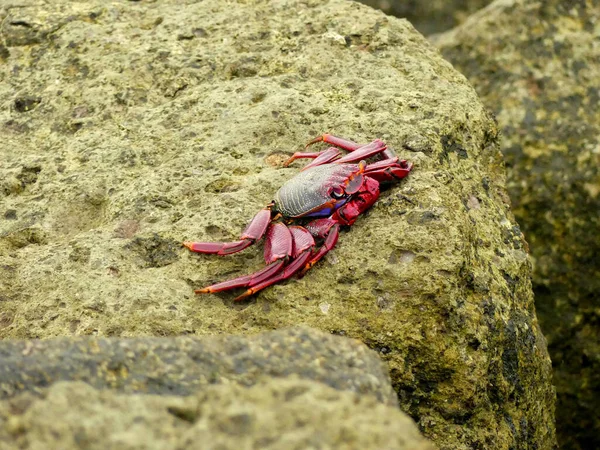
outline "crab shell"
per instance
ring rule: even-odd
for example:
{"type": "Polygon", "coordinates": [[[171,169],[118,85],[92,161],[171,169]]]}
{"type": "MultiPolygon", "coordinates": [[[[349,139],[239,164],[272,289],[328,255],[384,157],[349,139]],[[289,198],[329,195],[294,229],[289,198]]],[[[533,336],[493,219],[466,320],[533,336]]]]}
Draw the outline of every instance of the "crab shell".
{"type": "Polygon", "coordinates": [[[322,217],[330,215],[349,200],[351,195],[357,192],[362,185],[365,162],[361,160],[360,164],[328,164],[309,168],[301,172],[284,184],[277,192],[274,199],[274,209],[279,212],[285,217],[291,218],[312,217],[322,217]]]}

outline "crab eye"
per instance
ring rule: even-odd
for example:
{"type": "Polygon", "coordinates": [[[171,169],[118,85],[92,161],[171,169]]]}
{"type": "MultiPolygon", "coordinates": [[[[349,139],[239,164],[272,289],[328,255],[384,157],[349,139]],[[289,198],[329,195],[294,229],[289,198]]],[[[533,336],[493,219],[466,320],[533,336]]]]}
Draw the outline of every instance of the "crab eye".
{"type": "Polygon", "coordinates": [[[339,188],[333,188],[331,192],[331,197],[335,199],[341,199],[345,197],[345,193],[344,193],[343,189],[339,188]]]}

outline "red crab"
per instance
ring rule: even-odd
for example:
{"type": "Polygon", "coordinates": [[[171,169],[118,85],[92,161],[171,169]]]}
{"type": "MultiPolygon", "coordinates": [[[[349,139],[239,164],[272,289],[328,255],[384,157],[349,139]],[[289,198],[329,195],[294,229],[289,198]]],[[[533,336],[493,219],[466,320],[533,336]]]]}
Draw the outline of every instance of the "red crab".
{"type": "Polygon", "coordinates": [[[375,203],[379,196],[379,186],[381,182],[394,182],[407,176],[412,168],[412,164],[398,158],[381,140],[377,139],[366,145],[360,145],[345,139],[325,134],[310,141],[305,147],[321,141],[334,146],[320,152],[297,152],[285,162],[285,167],[298,158],[309,158],[314,159],[300,173],[283,185],[275,195],[274,200],[258,213],[247,226],[237,241],[224,243],[184,242],[184,246],[194,252],[211,254],[226,255],[241,251],[265,236],[264,255],[267,266],[260,271],[199,289],[194,293],[213,293],[236,288],[248,289],[234,300],[240,300],[278,282],[289,278],[296,274],[302,275],[337,244],[340,225],[352,225],[360,215],[375,203]],[[379,154],[379,161],[367,165],[365,159],[379,154]],[[351,152],[342,158],[340,148],[351,152]],[[315,237],[323,242],[319,248],[316,244],[315,237]],[[305,225],[291,225],[299,222],[305,225]]]}

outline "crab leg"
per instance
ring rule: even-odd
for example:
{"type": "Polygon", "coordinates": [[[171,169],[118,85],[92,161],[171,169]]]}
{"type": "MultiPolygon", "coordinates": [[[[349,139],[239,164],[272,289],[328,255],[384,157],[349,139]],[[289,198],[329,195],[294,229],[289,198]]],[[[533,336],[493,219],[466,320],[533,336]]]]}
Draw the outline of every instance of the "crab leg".
{"type": "Polygon", "coordinates": [[[342,138],[327,134],[324,134],[318,137],[317,137],[306,144],[306,147],[319,142],[323,142],[328,143],[335,146],[351,152],[363,146],[352,141],[342,138]]]}
{"type": "Polygon", "coordinates": [[[257,272],[215,284],[195,291],[196,294],[207,293],[213,293],[236,288],[241,287],[253,286],[263,281],[272,277],[281,271],[287,258],[293,254],[293,241],[292,234],[288,227],[282,223],[275,223],[270,225],[267,231],[264,253],[265,260],[268,266],[257,272]]]}
{"type": "Polygon", "coordinates": [[[272,263],[261,270],[252,274],[225,281],[193,291],[197,294],[208,293],[214,293],[241,287],[246,287],[250,285],[262,282],[262,281],[271,277],[282,269],[285,261],[282,259],[273,263],[272,263]]]}
{"type": "MultiPolygon", "coordinates": [[[[284,163],[284,167],[288,165],[296,159],[303,158],[313,158],[314,161],[305,166],[302,170],[325,164],[334,163],[348,163],[360,161],[368,158],[377,154],[384,153],[387,149],[386,144],[380,140],[374,140],[373,142],[356,148],[350,153],[340,158],[341,153],[339,149],[331,147],[322,152],[309,153],[297,152],[284,163]]],[[[344,143],[349,144],[349,141],[344,141],[344,143]]]]}
{"type": "Polygon", "coordinates": [[[325,134],[309,142],[307,146],[311,145],[318,142],[326,142],[337,146],[347,151],[352,152],[334,162],[338,163],[344,163],[360,161],[376,154],[384,152],[387,148],[386,144],[382,140],[377,139],[366,145],[360,145],[345,139],[325,134]]]}
{"type": "MultiPolygon", "coordinates": [[[[336,146],[350,152],[353,152],[362,148],[368,146],[372,144],[358,144],[352,141],[342,138],[328,134],[324,134],[316,138],[307,143],[306,146],[307,147],[315,143],[321,142],[325,142],[336,146]]],[[[385,148],[380,151],[384,158],[387,159],[393,158],[396,155],[392,149],[385,148]]],[[[366,157],[362,156],[352,161],[357,161],[366,157]]],[[[372,154],[379,153],[380,152],[376,152],[372,154]]],[[[352,160],[347,160],[347,162],[352,160]]]]}
{"type": "Polygon", "coordinates": [[[355,162],[366,159],[377,154],[384,152],[387,148],[386,144],[382,140],[377,139],[372,142],[359,148],[354,151],[335,161],[337,164],[355,162]]]}
{"type": "Polygon", "coordinates": [[[302,255],[291,263],[281,272],[273,277],[262,282],[252,287],[239,296],[234,299],[236,302],[256,293],[259,291],[276,283],[288,279],[302,269],[311,255],[310,251],[305,251],[302,255]]]}
{"type": "Polygon", "coordinates": [[[239,241],[222,243],[200,242],[184,242],[183,245],[193,252],[208,254],[226,255],[239,252],[251,245],[257,240],[263,237],[271,220],[271,211],[270,209],[272,205],[269,205],[256,214],[241,235],[239,241]]]}
{"type": "Polygon", "coordinates": [[[315,242],[312,234],[306,228],[299,226],[290,226],[289,229],[292,234],[293,240],[293,250],[292,257],[295,259],[299,257],[303,253],[307,250],[311,249],[315,246],[315,242]]]}
{"type": "Polygon", "coordinates": [[[306,229],[310,232],[311,235],[320,238],[326,238],[329,233],[330,229],[335,225],[339,223],[335,220],[331,218],[322,218],[320,219],[316,219],[310,222],[306,225],[306,229]]]}
{"type": "Polygon", "coordinates": [[[310,259],[305,265],[300,274],[302,275],[311,268],[321,259],[332,249],[334,248],[337,243],[339,235],[339,226],[336,222],[336,224],[332,226],[328,233],[324,243],[314,255],[310,259]]]}
{"type": "Polygon", "coordinates": [[[292,255],[293,245],[293,238],[291,232],[285,224],[278,222],[279,223],[274,223],[268,228],[264,248],[264,257],[267,264],[277,261],[277,260],[286,258],[292,255]]]}
{"type": "Polygon", "coordinates": [[[280,281],[290,278],[304,267],[312,254],[312,250],[315,246],[315,242],[311,234],[305,228],[298,226],[291,226],[288,231],[292,233],[293,247],[292,253],[293,261],[280,272],[274,274],[269,278],[264,278],[259,282],[253,282],[247,286],[251,287],[235,299],[237,301],[254,294],[259,291],[280,281]]]}
{"type": "Polygon", "coordinates": [[[369,165],[365,168],[364,175],[373,178],[379,182],[392,182],[406,177],[414,166],[405,160],[398,161],[397,157],[380,161],[369,165]]]}
{"type": "Polygon", "coordinates": [[[311,158],[315,160],[301,170],[306,170],[307,168],[332,162],[337,159],[341,156],[341,151],[335,147],[331,147],[326,150],[321,152],[297,152],[292,155],[284,164],[285,168],[295,160],[302,158],[311,158]]]}

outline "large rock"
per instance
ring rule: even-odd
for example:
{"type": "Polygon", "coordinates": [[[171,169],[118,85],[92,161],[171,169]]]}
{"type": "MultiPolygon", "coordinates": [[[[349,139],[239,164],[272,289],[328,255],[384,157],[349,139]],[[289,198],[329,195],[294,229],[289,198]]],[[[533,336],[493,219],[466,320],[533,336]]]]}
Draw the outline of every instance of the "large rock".
{"type": "Polygon", "coordinates": [[[471,80],[485,102],[496,114],[503,133],[502,148],[506,158],[508,171],[508,188],[514,211],[530,245],[534,261],[534,287],[537,309],[554,364],[554,379],[558,394],[557,427],[563,448],[600,448],[600,252],[600,93],[600,5],[597,1],[575,3],[567,1],[499,1],[472,17],[463,26],[437,38],[443,54],[471,80]]]}
{"type": "Polygon", "coordinates": [[[0,448],[55,449],[85,448],[89,449],[280,448],[306,448],[318,444],[319,448],[380,449],[433,449],[432,445],[421,437],[414,422],[399,410],[385,365],[376,354],[357,341],[307,329],[289,329],[247,337],[238,336],[158,338],[65,338],[40,341],[0,341],[0,448]]]}
{"type": "Polygon", "coordinates": [[[371,396],[390,406],[397,406],[397,397],[392,389],[387,369],[375,352],[356,341],[304,328],[295,328],[265,333],[251,337],[235,336],[119,339],[115,338],[67,338],[39,341],[14,341],[0,342],[0,399],[12,397],[24,391],[36,393],[59,381],[83,381],[99,389],[111,389],[126,393],[147,393],[161,395],[190,395],[210,384],[221,383],[233,383],[250,386],[267,377],[296,377],[320,382],[338,390],[347,390],[371,396]]]}
{"type": "Polygon", "coordinates": [[[375,8],[379,9],[388,14],[407,19],[422,33],[426,35],[445,31],[461,23],[471,14],[489,4],[491,0],[431,0],[427,1],[413,0],[359,0],[363,3],[375,8]]]}
{"type": "Polygon", "coordinates": [[[60,382],[49,389],[41,400],[25,393],[9,401],[0,401],[0,450],[21,449],[67,450],[84,448],[90,450],[119,449],[201,450],[274,449],[304,449],[308,448],[362,450],[434,450],[434,446],[423,438],[412,420],[396,408],[383,405],[371,397],[345,391],[337,391],[320,383],[293,379],[263,381],[248,389],[235,384],[212,386],[194,396],[183,397],[119,394],[112,391],[100,392],[82,382],[60,382]]]}
{"type": "Polygon", "coordinates": [[[469,85],[406,21],[390,18],[357,3],[336,1],[227,3],[209,0],[197,3],[52,3],[6,10],[2,31],[6,45],[1,68],[2,104],[13,105],[0,111],[5,138],[0,145],[3,213],[1,225],[2,310],[0,337],[29,338],[88,334],[108,336],[247,333],[301,324],[361,339],[387,360],[401,406],[441,448],[552,447],[554,399],[547,348],[535,317],[525,243],[509,209],[496,126],[469,85]],[[373,209],[342,235],[336,249],[302,279],[274,286],[247,303],[233,303],[231,294],[197,297],[192,289],[263,266],[258,247],[227,258],[191,254],[178,243],[184,240],[234,240],[246,223],[299,168],[281,168],[281,161],[311,138],[326,131],[362,141],[381,137],[416,166],[405,181],[386,191],[373,209]]]}

